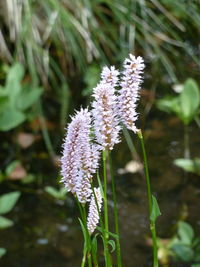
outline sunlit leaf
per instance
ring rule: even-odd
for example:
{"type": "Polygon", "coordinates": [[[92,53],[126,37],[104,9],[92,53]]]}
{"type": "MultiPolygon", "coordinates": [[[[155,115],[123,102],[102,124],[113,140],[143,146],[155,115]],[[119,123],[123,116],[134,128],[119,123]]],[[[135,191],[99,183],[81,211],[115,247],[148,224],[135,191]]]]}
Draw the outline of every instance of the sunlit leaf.
{"type": "Polygon", "coordinates": [[[192,120],[193,120],[197,113],[198,107],[199,109],[200,99],[200,94],[198,86],[196,82],[192,79],[187,79],[187,80],[184,85],[184,89],[180,95],[180,101],[181,107],[182,117],[185,123],[187,124],[192,120]]]}
{"type": "Polygon", "coordinates": [[[189,245],[193,244],[192,243],[192,241],[194,237],[194,233],[193,228],[187,223],[182,221],[178,223],[178,235],[182,243],[189,245]]]}
{"type": "Polygon", "coordinates": [[[174,160],[174,164],[179,167],[185,170],[186,171],[194,173],[200,175],[200,158],[191,159],[187,159],[182,158],[174,160]]]}
{"type": "Polygon", "coordinates": [[[23,113],[11,107],[10,107],[5,110],[5,111],[0,114],[0,130],[2,131],[6,131],[10,130],[14,128],[20,124],[25,121],[26,117],[23,113]]]}
{"type": "Polygon", "coordinates": [[[0,248],[0,258],[4,255],[6,254],[6,249],[4,248],[0,248]]]}
{"type": "Polygon", "coordinates": [[[67,189],[65,188],[57,189],[51,186],[46,186],[45,189],[45,191],[53,197],[57,199],[65,199],[67,193],[67,189]]]}
{"type": "Polygon", "coordinates": [[[4,229],[12,226],[13,225],[13,221],[10,220],[2,216],[0,216],[0,229],[4,229]]]}
{"type": "Polygon", "coordinates": [[[3,194],[0,198],[0,214],[5,214],[11,211],[12,209],[15,205],[20,196],[21,193],[18,191],[14,191],[16,192],[6,193],[8,194],[3,194]]]}

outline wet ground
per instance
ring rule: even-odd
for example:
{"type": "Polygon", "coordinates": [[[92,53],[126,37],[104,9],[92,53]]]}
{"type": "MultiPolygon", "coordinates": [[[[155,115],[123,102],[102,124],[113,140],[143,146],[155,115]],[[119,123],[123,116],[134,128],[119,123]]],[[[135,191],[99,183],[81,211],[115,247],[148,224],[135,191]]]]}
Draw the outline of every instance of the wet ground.
{"type": "MultiPolygon", "coordinates": [[[[0,267],[76,267],[80,266],[82,254],[83,241],[80,227],[77,219],[78,211],[72,196],[68,194],[66,201],[59,201],[50,197],[40,189],[36,188],[35,193],[31,192],[23,192],[21,197],[15,208],[7,217],[11,218],[15,222],[14,226],[1,232],[0,243],[0,247],[6,247],[7,253],[0,261],[0,267]]],[[[172,236],[176,222],[183,216],[193,227],[196,234],[200,235],[200,181],[199,177],[192,174],[185,175],[184,172],[173,164],[173,160],[183,156],[183,126],[175,117],[167,116],[163,113],[156,119],[152,118],[147,125],[145,132],[146,144],[149,160],[150,170],[153,192],[156,196],[158,200],[162,214],[157,221],[158,236],[165,238],[172,236]]],[[[124,168],[125,164],[133,160],[125,142],[122,142],[115,150],[115,156],[114,160],[119,208],[118,207],[120,222],[121,242],[124,266],[127,267],[145,267],[152,266],[151,250],[148,239],[149,233],[147,215],[148,214],[146,188],[144,177],[139,173],[133,173],[119,170],[124,168]]],[[[190,144],[192,157],[199,156],[198,148],[200,144],[198,127],[193,123],[190,127],[190,144]]],[[[140,149],[137,137],[132,137],[137,150],[140,155],[140,149]]],[[[169,265],[175,267],[190,266],[182,263],[172,263],[169,265]]],[[[113,202],[109,202],[111,216],[113,202]]],[[[105,266],[101,262],[99,266],[105,266]]],[[[48,178],[46,182],[48,185],[48,178]]]]}

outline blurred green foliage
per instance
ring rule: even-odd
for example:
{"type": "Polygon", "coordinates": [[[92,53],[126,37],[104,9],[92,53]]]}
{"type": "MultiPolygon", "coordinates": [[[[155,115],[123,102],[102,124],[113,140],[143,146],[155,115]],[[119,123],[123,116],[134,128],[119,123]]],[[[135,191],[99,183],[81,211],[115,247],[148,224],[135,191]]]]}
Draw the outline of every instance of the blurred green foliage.
{"type": "Polygon", "coordinates": [[[200,111],[200,91],[198,86],[194,79],[188,78],[185,82],[183,86],[183,88],[179,96],[166,96],[163,98],[157,101],[157,107],[161,110],[167,112],[172,112],[176,114],[182,121],[185,125],[187,125],[199,115],[200,111]]]}
{"type": "Polygon", "coordinates": [[[23,83],[22,85],[22,80],[24,76],[24,69],[22,65],[18,63],[9,68],[6,78],[5,86],[0,88],[0,131],[7,131],[12,129],[16,127],[27,119],[30,114],[26,112],[39,98],[42,92],[41,88],[31,86],[30,83],[23,83]]]}
{"type": "Polygon", "coordinates": [[[200,236],[195,236],[194,231],[191,225],[183,221],[179,221],[177,225],[177,233],[170,239],[166,241],[166,240],[159,239],[158,243],[160,256],[161,254],[161,262],[164,260],[166,263],[168,257],[172,257],[176,262],[179,261],[194,263],[190,265],[191,267],[198,266],[197,264],[199,263],[200,259],[200,236]],[[165,259],[163,258],[162,257],[166,257],[165,259]]]}

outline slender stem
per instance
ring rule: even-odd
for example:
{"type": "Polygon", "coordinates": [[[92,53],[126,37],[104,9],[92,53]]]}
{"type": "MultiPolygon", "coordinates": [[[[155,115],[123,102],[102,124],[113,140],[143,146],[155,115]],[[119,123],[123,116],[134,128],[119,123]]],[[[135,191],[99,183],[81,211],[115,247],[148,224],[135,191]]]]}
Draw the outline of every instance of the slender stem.
{"type": "Polygon", "coordinates": [[[105,151],[107,150],[103,151],[103,168],[104,184],[104,219],[106,234],[106,239],[110,238],[109,237],[109,233],[108,220],[108,213],[107,196],[107,172],[106,168],[107,158],[107,151],[105,151]]]}
{"type": "MultiPolygon", "coordinates": [[[[86,259],[87,251],[84,247],[82,260],[81,264],[81,267],[85,267],[86,259]]],[[[76,199],[77,205],[78,205],[81,216],[82,221],[84,222],[84,218],[83,209],[77,198],[76,199]]],[[[87,240],[83,241],[86,242],[86,241],[87,240]]],[[[85,248],[85,243],[84,246],[85,248]]]]}
{"type": "Polygon", "coordinates": [[[110,171],[112,183],[112,193],[114,204],[114,215],[115,227],[115,231],[117,235],[117,266],[120,267],[122,266],[121,253],[120,240],[119,227],[118,216],[117,201],[116,190],[115,181],[113,173],[112,162],[111,153],[108,153],[110,167],[110,171]]]}
{"type": "Polygon", "coordinates": [[[111,262],[111,258],[109,252],[108,246],[109,234],[108,216],[108,212],[107,195],[107,171],[106,167],[107,159],[107,152],[108,151],[104,150],[102,155],[103,159],[103,174],[104,178],[103,179],[104,183],[104,188],[103,193],[104,191],[104,215],[105,233],[105,240],[104,242],[106,254],[106,265],[107,267],[112,266],[111,262]]]}
{"type": "MultiPolygon", "coordinates": [[[[143,135],[141,130],[138,131],[138,136],[141,142],[141,144],[143,155],[144,162],[145,174],[147,186],[147,191],[149,206],[149,218],[150,218],[152,211],[152,197],[150,181],[148,166],[147,156],[144,143],[143,135]]],[[[153,267],[157,267],[159,266],[158,263],[157,243],[156,232],[156,228],[155,223],[154,221],[150,219],[150,228],[152,236],[153,244],[153,267]]]]}
{"type": "Polygon", "coordinates": [[[189,129],[188,125],[184,125],[184,157],[185,159],[189,159],[190,158],[190,154],[189,139],[189,135],[188,131],[189,129]]]}
{"type": "Polygon", "coordinates": [[[88,266],[91,267],[92,267],[92,263],[91,252],[91,240],[90,235],[87,228],[87,218],[85,206],[83,206],[83,216],[84,224],[87,234],[86,232],[87,236],[87,248],[90,248],[88,249],[87,250],[87,254],[88,266]]]}

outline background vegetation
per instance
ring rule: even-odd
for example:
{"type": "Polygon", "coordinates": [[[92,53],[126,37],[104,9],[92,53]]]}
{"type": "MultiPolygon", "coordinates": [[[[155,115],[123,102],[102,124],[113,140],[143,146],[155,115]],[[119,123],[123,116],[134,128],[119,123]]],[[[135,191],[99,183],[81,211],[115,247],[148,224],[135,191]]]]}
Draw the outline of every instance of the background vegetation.
{"type": "MultiPolygon", "coordinates": [[[[160,172],[155,170],[156,166],[155,160],[161,160],[161,146],[164,150],[173,142],[180,142],[167,151],[168,159],[171,163],[176,159],[175,164],[194,174],[183,173],[177,168],[174,175],[174,184],[168,176],[161,179],[166,179],[161,186],[156,188],[162,203],[163,188],[167,186],[172,195],[180,193],[179,204],[175,213],[180,211],[180,218],[162,215],[168,220],[167,226],[160,230],[161,236],[170,238],[183,224],[175,224],[180,220],[188,218],[182,210],[183,204],[187,206],[187,200],[181,198],[184,190],[192,187],[196,195],[195,201],[190,199],[193,204],[199,200],[199,153],[196,148],[199,144],[198,136],[199,128],[199,54],[200,4],[198,0],[185,1],[161,0],[122,0],[91,0],[48,0],[44,1],[34,0],[5,0],[0,3],[0,134],[1,141],[0,156],[1,167],[0,174],[1,187],[0,212],[0,228],[13,227],[3,231],[0,241],[1,255],[5,254],[5,246],[9,252],[1,259],[3,266],[25,266],[32,259],[33,255],[28,255],[26,262],[10,263],[8,258],[12,253],[18,261],[20,250],[24,251],[32,246],[26,243],[28,236],[34,241],[36,235],[40,243],[49,241],[48,249],[44,251],[43,256],[50,248],[55,232],[44,239],[40,238],[42,225],[48,221],[40,219],[37,228],[25,228],[26,219],[21,214],[28,214],[31,206],[35,217],[42,216],[42,212],[38,212],[34,203],[42,203],[43,208],[53,205],[53,214],[58,217],[59,223],[67,216],[69,222],[74,209],[69,196],[66,203],[66,191],[59,186],[59,158],[64,129],[74,109],[89,102],[92,89],[97,83],[102,65],[114,64],[120,68],[123,60],[130,52],[144,57],[146,66],[144,86],[142,90],[140,126],[146,130],[146,137],[150,143],[151,166],[154,178],[158,179],[166,169],[162,166],[160,172]],[[16,238],[23,232],[25,246],[19,245],[16,238]],[[14,238],[15,246],[10,243],[4,238],[10,232],[14,238]],[[19,198],[16,208],[10,215],[10,220],[4,217],[4,213],[10,212],[19,198]],[[6,201],[10,201],[10,208],[5,211],[2,207],[7,193],[6,201]],[[162,143],[153,151],[155,139],[162,143]],[[180,110],[180,106],[186,107],[186,115],[180,110]],[[50,195],[56,199],[56,204],[52,204],[50,195]],[[183,98],[179,93],[185,87],[190,89],[184,89],[183,98]],[[69,209],[66,216],[65,204],[69,209]],[[192,78],[187,85],[186,78],[192,78]],[[169,132],[173,131],[174,135],[165,134],[169,132]],[[167,115],[162,111],[166,111],[172,115],[167,115]],[[59,207],[64,200],[64,205],[59,207]],[[172,123],[171,118],[175,118],[172,123]],[[179,119],[184,123],[179,123],[179,119]]],[[[191,265],[194,260],[192,251],[186,259],[182,257],[186,248],[180,245],[173,253],[167,253],[172,260],[185,261],[191,265]]],[[[64,246],[59,250],[61,262],[68,259],[70,264],[76,265],[74,254],[78,248],[73,248],[73,252],[65,251],[64,246]]],[[[132,158],[123,159],[125,152],[122,144],[114,163],[125,169],[124,165],[132,158]]],[[[134,161],[139,159],[131,141],[127,135],[127,141],[132,152],[134,161]]],[[[196,217],[191,214],[191,223],[199,225],[196,217]]],[[[125,261],[127,267],[131,256],[124,253],[125,261]]],[[[126,182],[122,180],[117,187],[126,188],[126,182]]],[[[163,205],[163,214],[168,214],[169,202],[167,207],[163,205]]],[[[191,249],[196,250],[193,245],[193,235],[190,239],[191,249]]],[[[137,180],[140,171],[136,168],[137,174],[131,174],[137,180]]],[[[56,228],[54,220],[51,224],[51,230],[56,228]]],[[[145,252],[139,251],[138,258],[145,252]]],[[[50,266],[44,260],[43,266],[50,266]]],[[[142,262],[138,260],[138,266],[142,266],[142,262]]],[[[125,193],[120,193],[122,200],[125,193]]],[[[136,213],[143,214],[139,209],[136,213]]],[[[35,249],[36,256],[39,251],[35,249]]],[[[200,234],[199,227],[196,231],[200,234]]],[[[27,215],[29,222],[31,217],[27,215]]],[[[141,238],[145,244],[145,238],[141,238]]]]}

